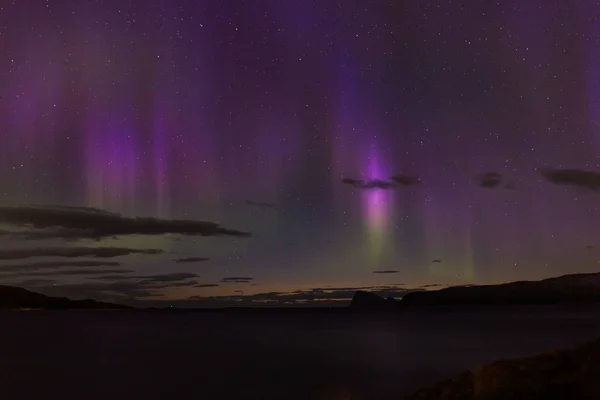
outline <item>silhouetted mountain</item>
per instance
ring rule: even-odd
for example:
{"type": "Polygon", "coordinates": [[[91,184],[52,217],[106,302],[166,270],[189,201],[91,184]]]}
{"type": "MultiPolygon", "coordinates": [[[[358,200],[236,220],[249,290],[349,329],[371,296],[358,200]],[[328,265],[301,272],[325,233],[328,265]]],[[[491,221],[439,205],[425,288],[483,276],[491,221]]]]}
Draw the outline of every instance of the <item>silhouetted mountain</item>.
{"type": "Polygon", "coordinates": [[[402,306],[417,305],[490,305],[549,304],[600,303],[600,273],[591,273],[589,274],[575,274],[545,279],[540,281],[520,281],[497,285],[465,286],[451,287],[434,291],[422,291],[410,293],[404,296],[401,301],[402,306]]]}
{"type": "Polygon", "coordinates": [[[600,339],[574,349],[548,352],[538,356],[513,360],[505,360],[492,363],[472,371],[467,371],[430,388],[420,390],[404,398],[407,400],[434,399],[472,400],[497,399],[600,399],[600,393],[600,339]]]}
{"type": "Polygon", "coordinates": [[[363,291],[357,291],[354,295],[351,302],[350,307],[357,309],[391,309],[399,307],[399,302],[393,298],[389,298],[385,299],[375,294],[369,292],[363,291]]]}
{"type": "Polygon", "coordinates": [[[0,309],[92,309],[124,309],[131,308],[126,306],[86,299],[87,300],[70,300],[66,298],[52,297],[47,296],[29,291],[25,289],[17,287],[7,286],[0,285],[0,309]]]}
{"type": "Polygon", "coordinates": [[[574,274],[545,279],[540,281],[520,281],[495,285],[481,285],[457,286],[433,291],[423,290],[408,293],[399,300],[391,298],[385,299],[373,293],[357,290],[350,304],[350,308],[373,309],[389,309],[401,306],[424,305],[523,305],[550,304],[600,303],[600,273],[590,273],[588,274],[574,274]]]}

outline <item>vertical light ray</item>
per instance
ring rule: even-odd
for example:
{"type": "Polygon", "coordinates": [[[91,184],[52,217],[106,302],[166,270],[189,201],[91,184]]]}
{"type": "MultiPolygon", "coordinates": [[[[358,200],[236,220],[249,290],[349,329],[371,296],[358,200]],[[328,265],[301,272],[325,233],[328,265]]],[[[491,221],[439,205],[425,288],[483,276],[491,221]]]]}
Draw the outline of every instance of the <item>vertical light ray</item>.
{"type": "MultiPolygon", "coordinates": [[[[390,233],[391,204],[392,194],[390,190],[378,189],[368,189],[362,193],[365,221],[367,228],[368,251],[370,266],[375,268],[381,263],[384,250],[387,246],[390,233]]],[[[369,150],[367,162],[367,172],[364,180],[380,180],[385,179],[391,174],[383,168],[381,156],[375,145],[372,145],[369,150]]]]}
{"type": "Polygon", "coordinates": [[[359,101],[359,95],[356,91],[356,72],[353,64],[343,55],[339,55],[337,61],[339,65],[336,71],[333,88],[336,107],[333,119],[333,135],[331,181],[333,186],[336,206],[335,210],[338,221],[342,224],[346,224],[355,215],[349,212],[355,207],[361,207],[361,197],[355,195],[351,188],[341,183],[341,178],[359,178],[363,170],[365,156],[363,147],[358,144],[358,140],[363,133],[364,127],[362,121],[364,107],[359,101]]]}
{"type": "Polygon", "coordinates": [[[137,151],[133,138],[133,130],[125,118],[109,118],[101,113],[90,118],[86,131],[85,154],[85,172],[87,188],[86,199],[89,205],[127,213],[133,212],[136,204],[136,191],[138,174],[137,151]]]}
{"type": "Polygon", "coordinates": [[[600,16],[600,10],[596,7],[592,10],[590,21],[587,25],[587,36],[589,39],[586,50],[586,94],[588,107],[587,110],[587,115],[594,131],[594,141],[600,145],[600,26],[595,22],[600,16]]]}
{"type": "Polygon", "coordinates": [[[161,217],[167,217],[169,213],[169,200],[167,186],[167,156],[166,145],[164,139],[166,132],[166,122],[161,107],[156,107],[152,135],[152,163],[154,168],[152,177],[154,185],[155,207],[156,214],[161,217]]]}

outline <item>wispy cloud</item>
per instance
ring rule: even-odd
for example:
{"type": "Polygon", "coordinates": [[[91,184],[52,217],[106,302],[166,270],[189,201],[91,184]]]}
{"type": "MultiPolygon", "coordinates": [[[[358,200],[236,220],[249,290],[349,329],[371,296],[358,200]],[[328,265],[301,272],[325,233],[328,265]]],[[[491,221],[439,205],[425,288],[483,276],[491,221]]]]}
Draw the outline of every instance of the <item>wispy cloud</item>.
{"type": "Polygon", "coordinates": [[[123,302],[139,301],[145,298],[151,298],[162,297],[164,289],[183,287],[192,287],[198,285],[198,281],[191,279],[197,276],[196,274],[186,273],[172,273],[168,274],[144,275],[110,275],[91,277],[91,281],[82,283],[66,284],[46,286],[35,286],[42,293],[58,296],[63,296],[76,299],[87,298],[110,301],[123,302]]]}
{"type": "Polygon", "coordinates": [[[59,261],[37,262],[21,264],[0,264],[0,272],[22,271],[31,270],[41,270],[67,268],[77,268],[100,267],[114,267],[122,265],[118,262],[86,260],[78,261],[72,261],[67,260],[63,261],[59,261]]]}
{"type": "Polygon", "coordinates": [[[476,180],[477,185],[483,188],[492,189],[497,187],[502,184],[502,174],[495,172],[487,172],[482,174],[475,177],[475,182],[476,180]]]}
{"type": "Polygon", "coordinates": [[[369,180],[364,180],[352,178],[343,178],[341,182],[359,189],[375,189],[388,190],[400,187],[401,186],[412,186],[421,184],[419,177],[403,174],[397,174],[389,178],[390,180],[377,179],[369,180]]]}
{"type": "Polygon", "coordinates": [[[248,283],[252,281],[254,279],[251,277],[224,277],[226,278],[222,278],[220,282],[223,283],[248,283]]]}
{"type": "Polygon", "coordinates": [[[76,270],[59,270],[49,271],[51,270],[43,271],[26,271],[0,274],[0,279],[24,277],[58,276],[83,276],[105,274],[123,274],[135,272],[133,270],[119,269],[78,269],[76,270]]]}
{"type": "Polygon", "coordinates": [[[74,258],[84,257],[105,258],[113,258],[133,254],[140,254],[153,255],[165,252],[159,249],[136,249],[116,247],[45,247],[43,248],[15,249],[0,249],[0,260],[12,260],[25,259],[35,257],[51,257],[74,258]]]}
{"type": "Polygon", "coordinates": [[[209,258],[205,257],[188,257],[186,258],[180,258],[175,260],[176,263],[195,263],[202,262],[210,260],[209,258]]]}
{"type": "Polygon", "coordinates": [[[34,239],[54,238],[73,239],[97,239],[125,235],[152,235],[175,234],[187,235],[216,236],[224,235],[242,237],[250,236],[250,233],[233,229],[223,228],[218,223],[193,220],[174,220],[145,217],[128,217],[95,208],[83,207],[49,206],[20,206],[10,207],[0,207],[0,223],[6,224],[21,228],[28,228],[37,230],[27,233],[27,238],[34,239]]]}
{"type": "Polygon", "coordinates": [[[397,186],[392,182],[377,179],[373,180],[366,181],[349,178],[344,178],[346,179],[342,179],[342,183],[352,186],[359,189],[376,189],[387,190],[395,188],[397,186]]]}
{"type": "Polygon", "coordinates": [[[390,179],[394,182],[400,185],[407,186],[412,186],[421,184],[421,180],[418,177],[410,175],[402,174],[396,174],[398,175],[391,176],[390,179]]]}
{"type": "Polygon", "coordinates": [[[578,169],[565,169],[543,168],[540,171],[543,177],[548,181],[554,184],[561,185],[571,185],[594,191],[600,190],[600,173],[578,169]]]}

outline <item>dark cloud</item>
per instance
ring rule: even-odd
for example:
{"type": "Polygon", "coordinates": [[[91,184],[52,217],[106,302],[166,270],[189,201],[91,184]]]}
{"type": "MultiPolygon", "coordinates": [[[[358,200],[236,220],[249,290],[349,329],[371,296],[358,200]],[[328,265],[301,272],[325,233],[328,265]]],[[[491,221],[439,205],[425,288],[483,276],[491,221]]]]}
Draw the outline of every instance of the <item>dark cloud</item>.
{"type": "Polygon", "coordinates": [[[173,273],[169,274],[163,274],[142,276],[136,275],[121,276],[117,275],[108,275],[91,278],[96,281],[73,284],[67,284],[47,286],[42,286],[38,288],[41,293],[56,296],[63,296],[75,299],[88,298],[132,304],[132,302],[145,298],[151,298],[163,296],[161,291],[168,288],[185,287],[193,287],[199,284],[197,281],[188,279],[198,276],[196,274],[184,273],[173,273]]]}
{"type": "Polygon", "coordinates": [[[38,279],[27,279],[16,283],[16,286],[21,287],[29,287],[42,286],[52,284],[56,282],[56,280],[52,279],[45,279],[42,278],[38,279]]]}
{"type": "Polygon", "coordinates": [[[394,274],[400,272],[396,270],[376,270],[372,272],[375,274],[394,274]]]}
{"type": "Polygon", "coordinates": [[[115,275],[104,275],[100,276],[97,276],[90,278],[95,280],[112,281],[118,281],[131,280],[132,278],[131,276],[115,275]]]}
{"type": "Polygon", "coordinates": [[[417,185],[421,183],[418,177],[402,174],[398,174],[390,177],[390,181],[378,179],[371,180],[367,181],[356,179],[350,178],[346,178],[342,179],[342,183],[352,186],[359,189],[380,189],[387,190],[395,188],[399,186],[408,186],[417,185]]]}
{"type": "Polygon", "coordinates": [[[191,263],[202,262],[210,260],[209,258],[203,257],[186,257],[188,258],[184,258],[176,259],[175,262],[178,263],[191,263]]]}
{"type": "Polygon", "coordinates": [[[441,263],[442,261],[438,259],[434,259],[433,261],[432,259],[432,263],[441,263]]]}
{"type": "MultiPolygon", "coordinates": [[[[198,281],[196,280],[187,280],[183,281],[162,281],[158,284],[164,285],[171,288],[176,287],[194,287],[198,285],[198,281]]],[[[147,284],[157,284],[150,281],[143,281],[147,284]]]]}
{"type": "Polygon", "coordinates": [[[209,288],[221,286],[218,284],[198,284],[193,287],[204,288],[209,288]]]}
{"type": "MultiPolygon", "coordinates": [[[[62,210],[68,211],[72,210],[104,215],[119,216],[119,214],[110,212],[99,208],[87,206],[76,206],[54,205],[46,205],[42,207],[49,209],[62,210]]],[[[32,205],[27,205],[28,208],[29,206],[37,207],[32,205]]]]}
{"type": "Polygon", "coordinates": [[[349,178],[344,178],[343,180],[342,178],[342,183],[350,185],[355,186],[361,185],[363,182],[364,181],[360,180],[349,178]]]}
{"type": "Polygon", "coordinates": [[[422,184],[419,178],[415,176],[413,176],[402,174],[396,174],[398,175],[391,176],[390,179],[397,184],[405,186],[410,186],[422,184]]]}
{"type": "Polygon", "coordinates": [[[0,236],[16,240],[36,240],[59,239],[71,241],[81,240],[81,232],[76,230],[72,231],[61,229],[57,230],[35,229],[28,229],[26,230],[0,230],[0,236]]]}
{"type": "Polygon", "coordinates": [[[490,189],[498,187],[502,182],[502,175],[498,173],[494,172],[486,172],[486,173],[479,175],[475,177],[476,183],[481,187],[490,189]]]}
{"type": "Polygon", "coordinates": [[[392,182],[377,179],[368,181],[353,179],[346,178],[341,180],[345,184],[347,184],[359,189],[379,189],[388,190],[397,186],[392,182]]]}
{"type": "Polygon", "coordinates": [[[386,286],[373,286],[351,287],[333,287],[331,286],[314,288],[310,289],[301,289],[293,292],[314,291],[358,291],[356,290],[368,291],[372,290],[376,288],[387,287],[393,287],[393,285],[388,285],[386,286]]]}
{"type": "Polygon", "coordinates": [[[198,275],[193,273],[178,273],[173,273],[150,275],[143,275],[119,276],[113,276],[109,275],[96,277],[93,279],[104,280],[140,280],[146,282],[173,282],[185,280],[193,278],[198,277],[198,275]]]}
{"type": "Polygon", "coordinates": [[[223,283],[248,283],[254,279],[250,277],[223,277],[220,282],[223,283]]]}
{"type": "Polygon", "coordinates": [[[170,273],[168,274],[160,274],[149,276],[140,276],[136,278],[147,280],[151,282],[170,282],[179,281],[196,277],[199,275],[192,273],[170,273]]]}
{"type": "Polygon", "coordinates": [[[442,284],[441,284],[428,284],[421,287],[426,288],[438,287],[443,286],[442,284]]]}
{"type": "Polygon", "coordinates": [[[586,248],[589,249],[593,249],[596,248],[592,245],[587,245],[586,248]]]}
{"type": "Polygon", "coordinates": [[[39,262],[20,264],[8,264],[0,265],[0,272],[24,271],[27,270],[37,270],[52,269],[69,268],[78,267],[76,268],[99,267],[114,267],[122,265],[118,262],[98,261],[88,260],[81,261],[61,261],[39,262]]]}
{"type": "Polygon", "coordinates": [[[113,247],[47,247],[43,248],[17,249],[0,249],[0,260],[10,260],[25,259],[35,257],[56,257],[73,258],[84,257],[107,258],[113,258],[133,254],[161,254],[164,250],[154,249],[137,249],[113,247]]]}
{"type": "Polygon", "coordinates": [[[387,190],[395,187],[397,186],[393,183],[388,181],[376,179],[374,180],[368,181],[363,184],[360,188],[365,189],[380,189],[387,190]]]}
{"type": "Polygon", "coordinates": [[[189,220],[172,220],[152,218],[128,217],[94,208],[84,207],[50,206],[23,206],[9,207],[0,207],[0,222],[18,227],[38,229],[40,231],[30,233],[32,239],[52,238],[75,239],[91,238],[95,239],[125,235],[151,235],[174,234],[210,236],[225,235],[247,237],[250,233],[221,227],[220,225],[212,222],[189,220]]]}
{"type": "Polygon", "coordinates": [[[46,271],[28,271],[18,272],[12,273],[0,274],[0,279],[6,278],[25,277],[52,276],[78,276],[95,275],[108,273],[109,274],[123,274],[135,272],[133,270],[117,269],[108,270],[96,269],[79,269],[77,270],[68,270],[46,271]]]}
{"type": "Polygon", "coordinates": [[[543,177],[550,182],[559,185],[571,185],[595,191],[600,190],[600,173],[576,169],[562,169],[544,168],[539,170],[543,177]]]}
{"type": "Polygon", "coordinates": [[[48,295],[66,297],[73,299],[78,299],[89,298],[99,300],[113,301],[119,303],[146,298],[150,298],[160,294],[160,290],[168,288],[170,285],[162,284],[148,284],[140,282],[130,281],[121,281],[119,282],[90,282],[75,284],[69,284],[55,285],[37,288],[38,292],[48,295]]]}
{"type": "Polygon", "coordinates": [[[250,200],[246,200],[246,204],[248,205],[257,207],[262,208],[267,208],[277,210],[278,208],[276,204],[267,202],[254,201],[250,200]]]}

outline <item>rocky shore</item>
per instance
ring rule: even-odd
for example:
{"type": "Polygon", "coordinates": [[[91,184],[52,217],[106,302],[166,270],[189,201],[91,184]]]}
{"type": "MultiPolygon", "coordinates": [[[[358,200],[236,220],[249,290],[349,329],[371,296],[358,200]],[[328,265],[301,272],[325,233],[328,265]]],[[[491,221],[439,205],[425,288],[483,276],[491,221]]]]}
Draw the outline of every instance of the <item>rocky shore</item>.
{"type": "Polygon", "coordinates": [[[449,400],[486,400],[565,399],[600,399],[600,338],[573,349],[552,351],[537,356],[513,360],[498,361],[473,370],[464,372],[448,380],[405,397],[404,400],[432,399],[449,400]]]}

